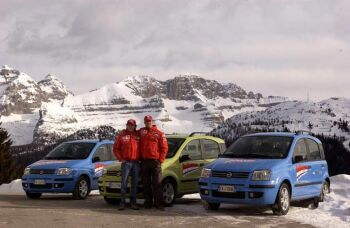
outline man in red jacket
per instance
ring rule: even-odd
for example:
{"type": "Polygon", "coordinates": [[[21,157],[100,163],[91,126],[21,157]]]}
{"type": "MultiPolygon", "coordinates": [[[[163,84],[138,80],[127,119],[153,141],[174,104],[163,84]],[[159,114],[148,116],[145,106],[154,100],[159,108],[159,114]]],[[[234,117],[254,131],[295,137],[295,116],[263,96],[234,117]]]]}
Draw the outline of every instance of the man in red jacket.
{"type": "Polygon", "coordinates": [[[145,201],[144,208],[151,208],[153,204],[153,198],[154,200],[154,204],[157,209],[163,210],[163,196],[161,188],[161,174],[162,176],[161,164],[165,159],[168,149],[168,145],[164,133],[159,130],[153,123],[152,117],[148,115],[144,117],[145,127],[139,130],[140,138],[140,144],[141,166],[141,173],[144,191],[145,201]]]}
{"type": "Polygon", "coordinates": [[[132,119],[127,121],[126,130],[124,130],[116,137],[113,149],[113,151],[117,159],[117,160],[121,161],[121,175],[122,179],[121,184],[121,201],[119,206],[119,210],[125,210],[125,197],[127,189],[128,177],[131,176],[131,185],[130,198],[131,208],[135,210],[139,209],[136,203],[137,192],[137,188],[139,176],[139,169],[140,171],[139,162],[140,157],[139,150],[139,135],[136,131],[136,121],[132,119]]]}

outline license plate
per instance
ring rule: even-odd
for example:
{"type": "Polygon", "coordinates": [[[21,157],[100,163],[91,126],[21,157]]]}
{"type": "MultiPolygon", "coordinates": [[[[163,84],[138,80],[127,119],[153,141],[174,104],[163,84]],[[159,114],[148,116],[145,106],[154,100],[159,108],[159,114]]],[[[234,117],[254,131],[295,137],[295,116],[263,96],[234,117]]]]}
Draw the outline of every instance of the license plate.
{"type": "Polygon", "coordinates": [[[37,185],[45,185],[46,183],[46,181],[41,179],[38,179],[34,181],[34,184],[37,185]]]}
{"type": "Polygon", "coordinates": [[[220,192],[224,192],[231,193],[236,192],[236,190],[234,186],[222,185],[220,185],[218,191],[220,192]]]}
{"type": "Polygon", "coordinates": [[[109,183],[109,188],[118,189],[122,188],[121,187],[121,183],[117,182],[113,182],[109,183]]]}

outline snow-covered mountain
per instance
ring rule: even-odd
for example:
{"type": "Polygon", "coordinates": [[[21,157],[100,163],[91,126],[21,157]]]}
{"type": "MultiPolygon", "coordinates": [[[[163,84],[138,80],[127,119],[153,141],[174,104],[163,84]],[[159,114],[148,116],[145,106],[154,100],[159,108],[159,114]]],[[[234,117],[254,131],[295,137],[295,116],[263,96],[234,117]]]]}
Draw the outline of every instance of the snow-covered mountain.
{"type": "Polygon", "coordinates": [[[68,133],[72,133],[83,128],[91,128],[100,125],[112,126],[116,129],[124,129],[127,119],[135,118],[141,127],[143,123],[143,117],[148,114],[152,115],[161,129],[168,133],[188,133],[194,131],[209,131],[229,117],[242,111],[257,110],[263,110],[268,106],[283,102],[287,98],[275,97],[264,98],[261,94],[248,93],[233,83],[223,85],[213,80],[206,80],[198,76],[184,75],[165,81],[160,81],[148,76],[129,77],[122,81],[107,85],[99,89],[80,95],[66,97],[62,106],[49,104],[41,108],[43,114],[41,123],[36,130],[36,135],[41,136],[44,132],[61,137],[68,133]]]}
{"type": "Polygon", "coordinates": [[[283,97],[264,97],[260,94],[248,92],[233,83],[222,84],[214,80],[207,80],[195,75],[181,75],[169,80],[163,81],[147,76],[141,76],[129,77],[119,82],[106,85],[101,88],[79,95],[73,95],[57,77],[49,75],[42,81],[36,82],[27,75],[5,65],[0,72],[0,90],[2,113],[1,119],[3,125],[10,133],[16,145],[29,143],[33,140],[42,140],[43,136],[48,137],[61,138],[71,134],[81,129],[86,129],[104,125],[120,129],[124,128],[127,119],[134,118],[142,127],[144,115],[149,114],[154,116],[157,125],[168,133],[188,133],[194,131],[209,131],[233,115],[243,112],[257,110],[264,110],[268,107],[276,105],[288,99],[283,97]],[[20,85],[15,88],[11,85],[20,85]]]}
{"type": "Polygon", "coordinates": [[[265,110],[240,113],[226,120],[223,124],[218,126],[213,132],[213,134],[222,136],[227,139],[233,139],[247,131],[262,130],[269,130],[286,131],[309,130],[316,134],[323,134],[323,135],[343,137],[346,139],[350,139],[349,127],[350,117],[350,99],[344,98],[330,98],[330,99],[317,102],[288,101],[275,106],[269,107],[265,110]]]}

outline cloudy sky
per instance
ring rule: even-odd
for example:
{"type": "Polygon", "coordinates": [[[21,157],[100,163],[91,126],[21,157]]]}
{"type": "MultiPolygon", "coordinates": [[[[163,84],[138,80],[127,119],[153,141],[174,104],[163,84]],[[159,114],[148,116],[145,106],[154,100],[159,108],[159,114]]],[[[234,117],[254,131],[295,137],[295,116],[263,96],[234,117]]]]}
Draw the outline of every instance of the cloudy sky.
{"type": "Polygon", "coordinates": [[[27,73],[37,80],[41,79],[48,73],[57,75],[74,93],[81,93],[135,75],[150,75],[161,80],[188,73],[195,74],[222,82],[233,82],[248,90],[269,95],[280,95],[298,99],[305,99],[309,90],[311,99],[318,100],[334,96],[350,97],[350,1],[346,0],[270,0],[227,0],[168,1],[144,0],[110,1],[66,0],[55,1],[39,0],[0,0],[0,65],[7,64],[27,73]]]}

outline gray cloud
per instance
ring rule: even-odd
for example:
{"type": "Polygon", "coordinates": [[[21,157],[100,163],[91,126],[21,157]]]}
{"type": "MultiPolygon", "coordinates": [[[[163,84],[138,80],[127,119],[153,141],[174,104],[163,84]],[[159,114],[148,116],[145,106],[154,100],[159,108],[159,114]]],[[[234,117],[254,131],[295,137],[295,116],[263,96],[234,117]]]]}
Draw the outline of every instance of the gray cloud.
{"type": "Polygon", "coordinates": [[[120,80],[124,77],[137,74],[148,74],[165,79],[181,73],[192,72],[223,81],[233,81],[252,90],[270,94],[275,93],[299,98],[302,91],[307,90],[301,81],[316,82],[317,88],[312,88],[317,99],[325,98],[325,94],[347,95],[348,84],[350,49],[350,14],[350,2],[345,0],[281,1],[245,1],[241,0],[231,1],[200,0],[196,1],[156,1],[152,0],[135,1],[70,1],[66,0],[60,1],[3,0],[0,10],[0,63],[13,65],[39,78],[48,71],[59,75],[75,92],[81,92],[103,84],[120,80]],[[336,88],[326,87],[334,81],[344,81],[336,88]]]}

